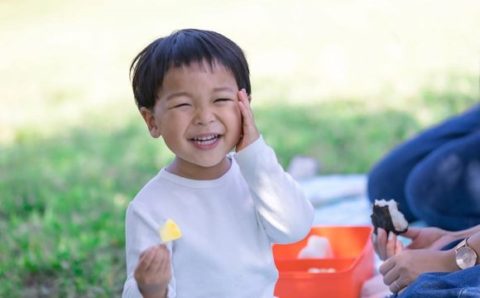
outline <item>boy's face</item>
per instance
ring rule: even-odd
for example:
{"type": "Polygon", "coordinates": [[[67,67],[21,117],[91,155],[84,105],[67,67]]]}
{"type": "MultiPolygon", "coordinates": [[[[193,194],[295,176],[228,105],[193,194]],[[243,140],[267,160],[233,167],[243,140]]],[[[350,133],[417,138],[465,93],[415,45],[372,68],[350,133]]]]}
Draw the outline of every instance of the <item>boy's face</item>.
{"type": "Polygon", "coordinates": [[[238,87],[233,74],[220,63],[214,63],[212,67],[207,63],[192,63],[188,66],[173,67],[165,75],[161,90],[158,92],[156,102],[152,112],[142,109],[141,111],[153,137],[162,136],[167,146],[176,156],[175,161],[169,166],[169,171],[185,177],[197,179],[212,179],[220,176],[230,167],[225,155],[233,149],[239,140],[241,132],[241,116],[238,104],[238,87]]]}

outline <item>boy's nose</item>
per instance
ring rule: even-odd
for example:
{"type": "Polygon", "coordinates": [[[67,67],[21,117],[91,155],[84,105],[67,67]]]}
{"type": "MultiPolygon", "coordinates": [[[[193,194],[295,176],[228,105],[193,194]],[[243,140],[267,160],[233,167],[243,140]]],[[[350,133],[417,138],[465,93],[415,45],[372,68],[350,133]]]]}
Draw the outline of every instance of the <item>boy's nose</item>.
{"type": "Polygon", "coordinates": [[[198,108],[196,112],[195,119],[195,124],[200,125],[205,125],[215,121],[215,116],[212,110],[208,108],[198,108]]]}

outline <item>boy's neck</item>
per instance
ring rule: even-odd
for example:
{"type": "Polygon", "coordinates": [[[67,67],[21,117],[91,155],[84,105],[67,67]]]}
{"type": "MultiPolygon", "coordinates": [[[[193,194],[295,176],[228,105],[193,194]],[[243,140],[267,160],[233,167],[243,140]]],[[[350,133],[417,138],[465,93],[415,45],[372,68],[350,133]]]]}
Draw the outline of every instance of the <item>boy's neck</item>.
{"type": "Polygon", "coordinates": [[[196,165],[191,164],[190,163],[188,167],[184,166],[185,161],[179,161],[177,157],[166,169],[170,173],[186,178],[196,180],[212,180],[217,179],[224,175],[230,168],[231,164],[231,159],[226,156],[220,163],[214,166],[210,167],[204,167],[196,165]]]}

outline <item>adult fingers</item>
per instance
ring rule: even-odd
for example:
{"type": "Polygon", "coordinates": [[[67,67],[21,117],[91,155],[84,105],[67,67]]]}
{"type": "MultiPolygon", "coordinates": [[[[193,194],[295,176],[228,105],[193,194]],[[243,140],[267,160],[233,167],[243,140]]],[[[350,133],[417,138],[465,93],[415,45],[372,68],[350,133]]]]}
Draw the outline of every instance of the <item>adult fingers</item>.
{"type": "Polygon", "coordinates": [[[385,276],[387,273],[395,267],[395,257],[394,257],[385,261],[379,268],[379,272],[383,275],[385,276]]]}
{"type": "Polygon", "coordinates": [[[402,289],[403,289],[404,285],[403,287],[399,282],[399,280],[397,280],[393,281],[390,285],[389,288],[392,293],[397,293],[402,289]]]}
{"type": "Polygon", "coordinates": [[[386,250],[386,258],[388,258],[395,255],[396,254],[397,240],[396,234],[392,232],[389,232],[387,237],[386,250]]]}
{"type": "Polygon", "coordinates": [[[378,237],[376,233],[372,232],[371,235],[370,239],[375,252],[376,252],[377,256],[379,252],[378,249],[378,237]]]}
{"type": "Polygon", "coordinates": [[[397,254],[404,250],[404,246],[402,242],[398,240],[396,242],[395,254],[397,254]]]}
{"type": "Polygon", "coordinates": [[[401,234],[403,236],[410,239],[414,239],[419,236],[419,235],[421,232],[421,228],[409,227],[407,231],[401,234]]]}
{"type": "Polygon", "coordinates": [[[396,280],[400,277],[400,275],[397,269],[398,268],[393,268],[384,274],[383,275],[383,280],[385,284],[389,286],[396,280]]]}
{"type": "Polygon", "coordinates": [[[386,255],[386,251],[387,235],[384,229],[378,228],[377,230],[377,234],[375,238],[375,249],[378,255],[381,260],[385,260],[387,258],[386,255]]]}

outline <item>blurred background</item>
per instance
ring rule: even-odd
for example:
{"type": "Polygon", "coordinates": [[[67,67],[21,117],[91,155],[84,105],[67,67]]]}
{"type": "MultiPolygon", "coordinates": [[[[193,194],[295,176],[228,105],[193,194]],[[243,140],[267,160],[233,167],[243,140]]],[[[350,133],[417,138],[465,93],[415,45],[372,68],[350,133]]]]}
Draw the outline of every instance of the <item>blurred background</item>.
{"type": "Polygon", "coordinates": [[[134,56],[155,38],[166,35],[177,29],[191,27],[214,30],[231,38],[243,48],[250,63],[253,88],[253,106],[257,123],[265,138],[274,147],[284,167],[296,155],[312,156],[321,164],[321,174],[340,173],[364,173],[391,147],[437,121],[464,110],[478,101],[480,85],[480,1],[416,0],[392,1],[370,0],[281,0],[207,1],[119,0],[82,1],[76,0],[1,0],[0,5],[0,237],[0,297],[114,297],[120,295],[125,277],[124,250],[124,212],[128,203],[145,182],[172,158],[162,142],[150,138],[134,103],[129,80],[129,66],[134,56]]]}

